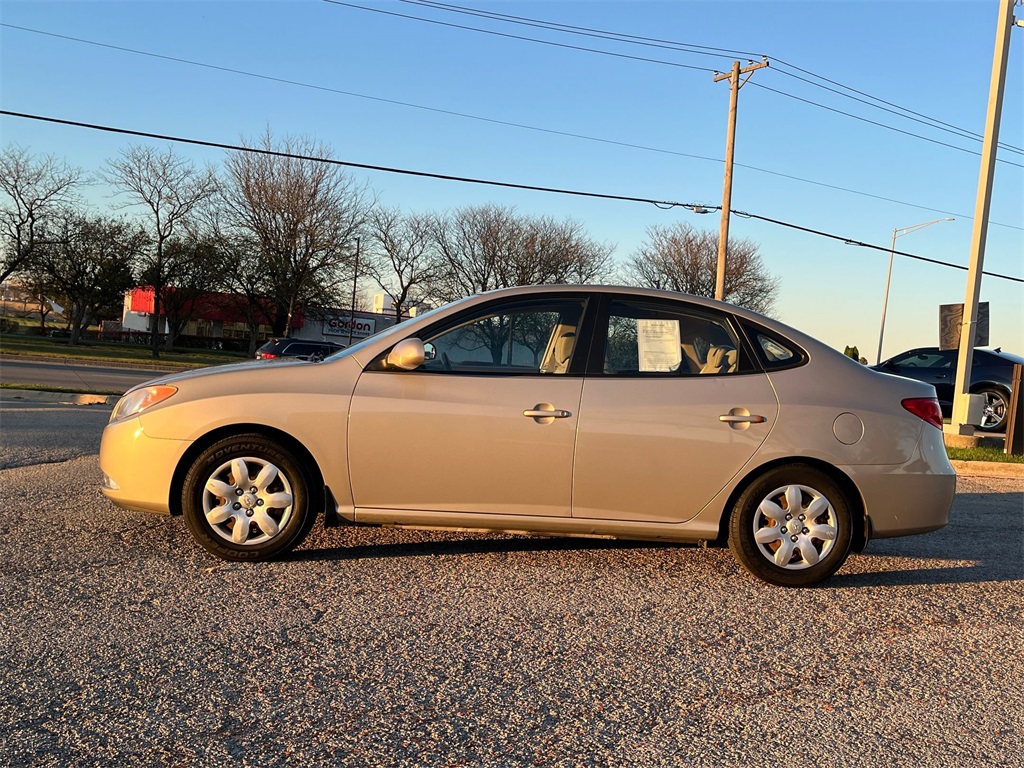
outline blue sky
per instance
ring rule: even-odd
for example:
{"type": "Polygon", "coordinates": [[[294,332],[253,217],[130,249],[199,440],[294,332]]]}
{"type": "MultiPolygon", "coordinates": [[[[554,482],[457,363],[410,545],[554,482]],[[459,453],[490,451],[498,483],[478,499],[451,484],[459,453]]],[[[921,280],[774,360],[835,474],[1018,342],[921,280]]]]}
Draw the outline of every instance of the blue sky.
{"type": "MultiPolygon", "coordinates": [[[[728,86],[705,70],[727,70],[733,59],[764,53],[773,66],[757,71],[740,93],[733,208],[888,248],[894,229],[948,216],[956,218],[898,238],[896,249],[965,266],[969,257],[981,143],[879,110],[798,79],[795,75],[850,94],[820,77],[925,116],[979,135],[984,129],[998,8],[997,0],[909,2],[489,2],[462,0],[457,6],[728,51],[714,56],[632,45],[482,19],[411,3],[353,0],[369,10],[311,0],[288,2],[4,2],[0,6],[0,98],[6,110],[225,143],[262,134],[312,136],[330,145],[341,160],[514,183],[680,202],[721,204],[728,86]],[[611,56],[429,23],[422,18],[621,54],[611,56]],[[59,35],[212,65],[207,68],[52,36],[59,35]],[[303,83],[306,87],[216,69],[212,66],[303,83]]],[[[755,241],[768,269],[782,280],[775,316],[841,349],[853,343],[874,363],[889,254],[734,215],[730,235],[755,241]]],[[[648,226],[680,221],[718,231],[717,214],[432,180],[354,170],[372,185],[383,203],[412,211],[440,210],[488,202],[515,206],[522,213],[576,218],[625,260],[642,241],[648,226]]],[[[1007,145],[997,166],[985,270],[1024,277],[1024,102],[1023,29],[1014,28],[1000,138],[1007,145]]],[[[938,304],[963,302],[967,272],[896,257],[883,355],[938,342],[938,304]]],[[[59,157],[92,173],[134,140],[127,137],[0,116],[1,141],[59,157]]],[[[985,277],[981,297],[991,305],[991,344],[1024,353],[1024,284],[985,277]]],[[[175,150],[202,163],[221,163],[222,151],[176,143],[175,150]]],[[[98,186],[89,193],[97,205],[108,205],[108,190],[98,186]]]]}

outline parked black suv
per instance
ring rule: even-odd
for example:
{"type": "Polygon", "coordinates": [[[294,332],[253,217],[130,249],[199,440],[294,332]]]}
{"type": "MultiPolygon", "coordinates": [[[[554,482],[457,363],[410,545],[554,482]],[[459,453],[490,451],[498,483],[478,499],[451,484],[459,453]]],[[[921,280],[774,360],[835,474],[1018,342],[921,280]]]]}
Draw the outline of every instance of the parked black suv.
{"type": "Polygon", "coordinates": [[[346,348],[345,345],[330,342],[314,341],[291,338],[272,338],[258,348],[255,355],[256,359],[273,359],[283,357],[295,357],[306,360],[311,359],[320,359],[346,348]]]}
{"type": "MultiPolygon", "coordinates": [[[[1014,364],[1024,364],[1024,357],[996,350],[974,349],[969,392],[984,395],[985,405],[980,429],[991,432],[1004,431],[1010,397],[1013,368],[1014,364]]],[[[956,381],[958,350],[941,351],[936,347],[926,347],[907,351],[871,367],[876,370],[922,381],[931,384],[935,387],[943,415],[948,418],[951,414],[953,397],[956,381]]]]}

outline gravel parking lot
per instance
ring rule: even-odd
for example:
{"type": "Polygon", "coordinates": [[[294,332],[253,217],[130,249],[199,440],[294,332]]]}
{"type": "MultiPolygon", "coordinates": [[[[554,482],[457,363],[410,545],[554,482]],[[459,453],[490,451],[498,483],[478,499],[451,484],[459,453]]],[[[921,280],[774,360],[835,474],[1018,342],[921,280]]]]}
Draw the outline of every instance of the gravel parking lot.
{"type": "Polygon", "coordinates": [[[115,509],[99,495],[96,449],[108,408],[3,404],[0,468],[0,765],[23,766],[723,766],[1024,766],[1024,479],[962,478],[950,527],[924,536],[874,542],[820,589],[782,591],[741,573],[727,550],[597,541],[319,527],[289,560],[266,564],[224,564],[192,544],[182,521],[115,509]]]}

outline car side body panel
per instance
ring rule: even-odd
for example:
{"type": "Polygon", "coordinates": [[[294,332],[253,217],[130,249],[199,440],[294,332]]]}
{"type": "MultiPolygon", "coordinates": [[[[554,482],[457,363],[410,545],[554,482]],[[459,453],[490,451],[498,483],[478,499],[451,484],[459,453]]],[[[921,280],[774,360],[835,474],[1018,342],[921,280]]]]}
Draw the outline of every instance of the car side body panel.
{"type": "Polygon", "coordinates": [[[763,373],[736,375],[641,379],[589,377],[584,384],[573,483],[573,517],[584,518],[679,523],[693,518],[725,487],[758,450],[777,423],[778,404],[771,385],[763,373]],[[719,417],[741,410],[763,420],[755,423],[725,423],[719,417]]]}
{"type": "MultiPolygon", "coordinates": [[[[595,419],[588,420],[588,378],[552,375],[562,390],[553,404],[574,414],[545,425],[511,410],[496,430],[459,416],[465,443],[431,445],[430,419],[409,427],[416,438],[405,462],[416,461],[416,451],[434,451],[427,464],[436,468],[448,456],[471,469],[474,448],[489,436],[501,442],[518,469],[502,481],[514,501],[480,509],[480,494],[459,495],[459,482],[435,487],[433,509],[415,505],[413,490],[432,476],[401,476],[387,460],[387,445],[402,442],[417,380],[434,378],[420,373],[364,373],[364,368],[402,339],[416,336],[438,318],[432,312],[390,329],[320,363],[244,363],[158,379],[179,387],[179,392],[136,417],[106,427],[100,465],[120,488],[103,488],[109,499],[124,506],[166,513],[173,505],[172,481],[198,446],[227,431],[274,430],[296,441],[312,457],[343,518],[362,523],[683,541],[715,540],[733,494],[771,465],[811,460],[853,479],[875,536],[901,535],[939,528],[947,522],[956,476],[945,455],[941,432],[900,407],[901,398],[935,396],[931,386],[871,371],[805,335],[761,316],[709,300],[686,296],[684,301],[748,319],[799,343],[810,357],[807,365],[759,374],[707,377],[724,397],[740,389],[742,380],[763,382],[762,391],[742,397],[733,405],[765,410],[766,422],[739,431],[717,421],[719,404],[706,397],[714,423],[671,425],[670,398],[663,393],[652,401],[627,404],[628,418],[610,417],[606,410],[623,397],[609,381],[593,376],[595,419]],[[515,485],[536,482],[535,467],[547,465],[559,477],[569,473],[574,495],[569,505],[543,502],[515,485]],[[616,465],[611,438],[633,421],[641,435],[629,437],[634,448],[651,439],[658,444],[643,456],[627,448],[616,465]],[[580,432],[524,458],[534,448],[527,435],[552,433],[550,427],[580,432]],[[701,462],[713,461],[718,450],[726,450],[730,470],[720,477],[702,476],[701,462]],[[672,505],[677,482],[684,493],[688,474],[701,489],[689,506],[672,505]],[[352,410],[353,394],[372,376],[389,377],[381,392],[367,388],[367,399],[352,410]],[[697,435],[697,444],[678,457],[671,454],[685,431],[697,435]],[[359,505],[361,476],[370,471],[381,475],[359,505]],[[132,455],[135,477],[125,477],[122,464],[132,455]],[[665,480],[652,488],[643,479],[665,480]],[[404,486],[387,489],[389,478],[404,486]],[[399,402],[382,405],[378,396],[399,402]]],[[[457,402],[477,400],[476,415],[491,410],[484,377],[476,377],[457,402]]],[[[509,291],[470,297],[445,310],[459,311],[520,293],[509,291]]],[[[662,299],[680,296],[657,291],[591,287],[592,293],[629,291],[662,299]]],[[[566,293],[566,286],[530,288],[531,294],[566,293]]],[[[530,393],[520,407],[525,410],[549,399],[530,393]]],[[[446,422],[442,408],[435,424],[446,422]]]]}
{"type": "Polygon", "coordinates": [[[347,421],[351,392],[362,369],[352,360],[344,356],[330,363],[284,362],[269,365],[257,362],[209,368],[195,374],[175,375],[156,380],[165,383],[188,383],[167,401],[126,422],[106,426],[103,444],[111,444],[101,456],[101,468],[113,467],[114,443],[125,445],[126,424],[133,421],[142,436],[139,444],[149,446],[156,455],[136,465],[147,467],[148,479],[134,494],[107,492],[109,499],[124,506],[167,512],[172,506],[170,482],[178,465],[192,444],[213,434],[274,430],[290,436],[313,456],[319,473],[341,507],[352,507],[347,461],[347,421]],[[288,409],[270,407],[276,397],[289,403],[288,409]],[[171,453],[163,444],[179,446],[171,453]]]}
{"type": "Polygon", "coordinates": [[[442,513],[490,513],[566,517],[570,515],[574,448],[583,377],[561,376],[521,376],[501,377],[370,371],[361,375],[352,401],[349,428],[350,461],[354,497],[358,508],[394,509],[401,508],[442,513]],[[523,414],[544,404],[561,417],[533,418],[523,414]]]}

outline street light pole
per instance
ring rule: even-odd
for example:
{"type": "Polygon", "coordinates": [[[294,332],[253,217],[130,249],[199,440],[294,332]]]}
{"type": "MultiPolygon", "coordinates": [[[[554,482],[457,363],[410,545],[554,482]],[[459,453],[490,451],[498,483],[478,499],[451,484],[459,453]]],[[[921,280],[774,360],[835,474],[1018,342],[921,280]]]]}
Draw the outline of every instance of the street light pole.
{"type": "Polygon", "coordinates": [[[881,360],[885,321],[891,280],[891,276],[896,242],[897,238],[940,222],[956,220],[951,216],[901,228],[895,228],[893,231],[883,305],[882,312],[876,364],[880,364],[881,360]]]}
{"type": "Polygon", "coordinates": [[[1009,56],[1010,34],[1015,22],[1013,11],[1014,0],[1001,0],[997,27],[980,168],[965,299],[959,345],[950,430],[955,434],[973,434],[973,426],[966,423],[968,418],[969,394],[983,270],[992,193],[1007,65],[1009,56]]]}

